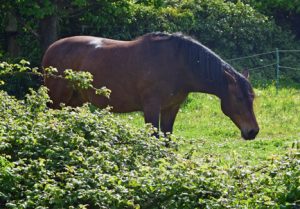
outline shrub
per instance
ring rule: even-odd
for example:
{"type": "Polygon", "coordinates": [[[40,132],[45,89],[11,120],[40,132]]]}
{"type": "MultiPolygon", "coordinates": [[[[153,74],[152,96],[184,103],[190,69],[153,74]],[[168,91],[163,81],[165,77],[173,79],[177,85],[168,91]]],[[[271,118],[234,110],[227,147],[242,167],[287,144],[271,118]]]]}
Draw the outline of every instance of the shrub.
{"type": "MultiPolygon", "coordinates": [[[[29,67],[30,63],[24,60],[21,60],[20,63],[12,64],[10,64],[6,62],[0,62],[0,90],[5,90],[8,94],[16,96],[18,98],[24,98],[25,94],[28,93],[28,88],[33,88],[37,89],[41,82],[41,78],[34,74],[29,73],[25,73],[33,70],[29,67]]],[[[37,68],[34,68],[34,71],[37,72],[37,68]]]]}
{"type": "Polygon", "coordinates": [[[218,160],[208,157],[195,161],[186,159],[175,152],[176,142],[169,149],[165,146],[169,141],[162,137],[158,139],[150,136],[153,131],[150,126],[143,129],[137,129],[130,126],[124,121],[115,118],[108,109],[92,111],[88,105],[78,108],[63,107],[59,110],[48,109],[46,104],[49,100],[46,87],[41,87],[37,91],[31,90],[24,100],[19,100],[0,90],[0,208],[7,208],[175,208],[258,208],[280,207],[289,208],[299,206],[300,188],[300,167],[299,142],[294,144],[291,151],[285,156],[253,167],[240,164],[224,167],[218,164],[218,160]]]}

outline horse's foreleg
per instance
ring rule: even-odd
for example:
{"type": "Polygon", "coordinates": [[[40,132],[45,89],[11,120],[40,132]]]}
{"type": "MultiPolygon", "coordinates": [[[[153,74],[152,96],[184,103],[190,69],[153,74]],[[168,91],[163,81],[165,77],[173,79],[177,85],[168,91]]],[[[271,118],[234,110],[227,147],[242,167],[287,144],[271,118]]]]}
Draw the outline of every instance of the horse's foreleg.
{"type": "Polygon", "coordinates": [[[161,131],[166,135],[168,133],[172,133],[173,129],[174,122],[177,114],[179,110],[180,105],[175,105],[161,110],[161,119],[160,123],[161,131]]]}
{"type": "Polygon", "coordinates": [[[152,124],[153,127],[156,128],[154,135],[158,137],[159,125],[159,120],[160,108],[160,104],[157,102],[150,102],[146,104],[145,103],[143,108],[145,123],[148,123],[152,124]]]}

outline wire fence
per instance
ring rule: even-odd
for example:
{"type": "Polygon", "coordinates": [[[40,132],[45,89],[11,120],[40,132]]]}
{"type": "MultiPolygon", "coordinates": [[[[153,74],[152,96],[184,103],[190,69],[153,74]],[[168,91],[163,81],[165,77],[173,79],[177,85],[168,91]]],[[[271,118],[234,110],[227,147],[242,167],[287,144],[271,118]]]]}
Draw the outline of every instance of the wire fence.
{"type": "Polygon", "coordinates": [[[272,54],[276,51],[272,51],[268,52],[257,54],[252,55],[248,56],[240,57],[227,60],[228,62],[232,61],[241,60],[245,59],[252,58],[260,56],[270,54],[272,54]]]}
{"type": "MultiPolygon", "coordinates": [[[[274,79],[276,83],[276,88],[278,92],[280,79],[282,73],[289,73],[291,75],[295,74],[295,72],[299,72],[300,77],[300,50],[284,50],[276,49],[276,50],[252,55],[234,58],[226,60],[229,63],[233,65],[243,62],[243,63],[247,63],[247,69],[251,71],[261,72],[269,70],[268,74],[274,79]],[[294,72],[288,72],[292,70],[294,72]],[[294,55],[297,54],[297,56],[294,55]]],[[[244,65],[246,64],[241,64],[244,65]]]]}

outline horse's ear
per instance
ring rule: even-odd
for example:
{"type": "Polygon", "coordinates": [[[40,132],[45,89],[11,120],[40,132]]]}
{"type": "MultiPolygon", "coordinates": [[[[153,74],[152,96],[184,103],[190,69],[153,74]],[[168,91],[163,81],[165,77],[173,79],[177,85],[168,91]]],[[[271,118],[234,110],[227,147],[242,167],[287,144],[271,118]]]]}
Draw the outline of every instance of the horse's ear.
{"type": "Polygon", "coordinates": [[[234,76],[225,70],[225,72],[224,70],[225,76],[229,84],[236,84],[236,80],[234,76]]]}
{"type": "Polygon", "coordinates": [[[245,69],[242,71],[242,75],[248,80],[250,76],[249,71],[248,69],[245,69]]]}

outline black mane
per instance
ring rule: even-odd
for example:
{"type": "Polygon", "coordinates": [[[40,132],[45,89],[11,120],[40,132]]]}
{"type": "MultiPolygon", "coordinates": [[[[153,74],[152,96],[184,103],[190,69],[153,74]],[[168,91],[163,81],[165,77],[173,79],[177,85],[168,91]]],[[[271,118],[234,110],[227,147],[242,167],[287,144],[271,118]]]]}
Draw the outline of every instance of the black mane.
{"type": "Polygon", "coordinates": [[[250,86],[249,82],[238,72],[230,65],[226,62],[210,49],[199,42],[193,38],[185,35],[181,33],[175,33],[171,34],[164,32],[155,32],[146,34],[141,38],[149,38],[154,41],[163,41],[170,40],[175,42],[177,46],[177,50],[185,53],[180,54],[185,57],[190,70],[194,72],[196,76],[200,77],[204,81],[209,82],[213,85],[216,85],[220,90],[226,86],[227,86],[227,81],[224,77],[224,69],[233,76],[234,76],[237,81],[245,94],[249,95],[253,93],[250,86]]]}
{"type": "Polygon", "coordinates": [[[188,62],[186,63],[193,72],[202,79],[207,81],[221,84],[223,79],[223,72],[224,68],[230,69],[236,73],[236,71],[227,63],[223,60],[215,53],[207,47],[202,44],[193,38],[185,35],[181,33],[175,33],[171,34],[163,32],[156,32],[152,33],[148,33],[142,37],[148,37],[156,41],[171,40],[175,42],[177,46],[177,50],[184,52],[181,56],[186,56],[185,59],[188,62]]]}

